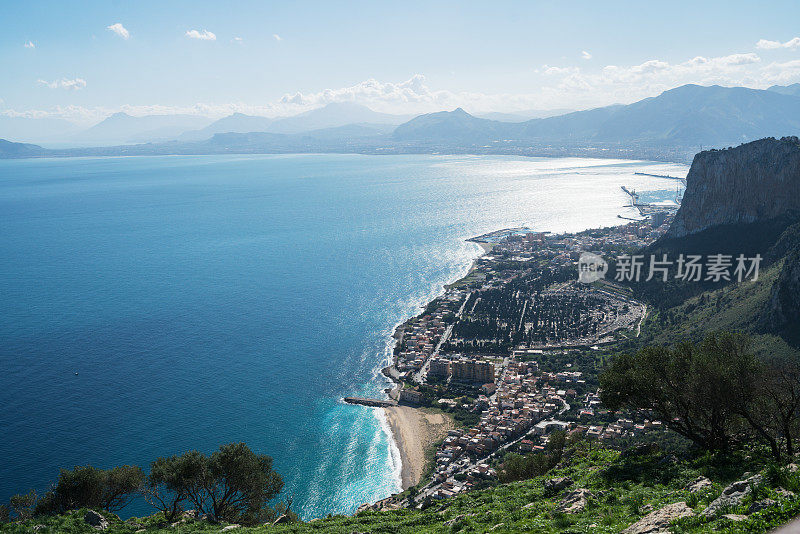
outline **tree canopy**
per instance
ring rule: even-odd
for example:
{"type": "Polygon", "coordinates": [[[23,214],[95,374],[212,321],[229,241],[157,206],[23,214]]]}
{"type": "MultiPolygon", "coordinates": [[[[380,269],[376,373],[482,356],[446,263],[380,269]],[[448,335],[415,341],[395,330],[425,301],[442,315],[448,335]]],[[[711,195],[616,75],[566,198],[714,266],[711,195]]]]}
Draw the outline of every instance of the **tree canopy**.
{"type": "Polygon", "coordinates": [[[644,410],[658,418],[669,428],[707,450],[723,450],[735,443],[754,437],[769,445],[775,457],[793,453],[797,422],[800,415],[800,368],[795,361],[783,360],[760,361],[749,349],[750,343],[746,336],[730,333],[711,333],[700,343],[683,342],[672,347],[650,345],[634,354],[622,354],[616,357],[600,376],[601,402],[611,410],[644,410]]]}

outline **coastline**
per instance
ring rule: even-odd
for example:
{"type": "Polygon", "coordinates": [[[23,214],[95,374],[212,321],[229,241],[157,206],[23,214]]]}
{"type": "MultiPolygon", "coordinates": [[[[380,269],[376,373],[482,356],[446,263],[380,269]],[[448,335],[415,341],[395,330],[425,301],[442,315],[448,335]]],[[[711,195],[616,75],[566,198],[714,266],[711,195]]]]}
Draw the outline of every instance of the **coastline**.
{"type": "Polygon", "coordinates": [[[430,412],[422,409],[409,406],[400,405],[383,408],[385,413],[395,442],[400,453],[401,463],[401,486],[403,491],[420,482],[426,466],[425,451],[445,436],[454,426],[453,421],[442,413],[430,412]]]}
{"type": "MultiPolygon", "coordinates": [[[[391,432],[391,436],[400,454],[401,467],[400,471],[401,487],[403,491],[419,483],[426,465],[425,451],[446,435],[447,431],[455,427],[453,420],[441,413],[427,413],[425,410],[405,405],[382,408],[391,432]]],[[[388,365],[380,371],[394,386],[385,390],[386,394],[392,399],[397,400],[398,388],[403,386],[399,379],[399,374],[394,364],[394,348],[402,342],[403,327],[418,315],[416,315],[396,323],[391,336],[388,349],[388,365]]],[[[494,248],[493,244],[469,238],[465,240],[480,246],[481,251],[472,261],[465,274],[456,278],[455,283],[468,276],[477,268],[479,259],[490,252],[494,248]]]]}

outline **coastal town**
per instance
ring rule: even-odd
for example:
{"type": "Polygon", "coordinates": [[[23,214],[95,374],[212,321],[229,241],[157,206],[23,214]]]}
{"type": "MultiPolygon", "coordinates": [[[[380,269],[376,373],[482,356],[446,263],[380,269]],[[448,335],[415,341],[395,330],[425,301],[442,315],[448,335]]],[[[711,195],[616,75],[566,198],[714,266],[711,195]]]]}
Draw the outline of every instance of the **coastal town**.
{"type": "Polygon", "coordinates": [[[661,428],[661,422],[606,411],[600,401],[594,365],[606,350],[638,333],[648,309],[610,276],[586,284],[578,281],[577,263],[583,251],[610,258],[650,245],[667,231],[676,208],[653,209],[649,206],[639,210],[643,217],[620,226],[560,234],[517,228],[501,230],[470,239],[486,250],[466,276],[445,288],[445,292],[427,305],[422,313],[398,326],[394,335],[396,341],[392,363],[383,371],[396,385],[387,391],[393,405],[426,406],[455,416],[462,424],[449,430],[438,444],[423,479],[416,482],[412,496],[394,496],[361,508],[370,509],[428,506],[431,501],[445,499],[497,479],[502,457],[509,452],[524,454],[544,452],[554,431],[606,441],[621,440],[661,428]]]}

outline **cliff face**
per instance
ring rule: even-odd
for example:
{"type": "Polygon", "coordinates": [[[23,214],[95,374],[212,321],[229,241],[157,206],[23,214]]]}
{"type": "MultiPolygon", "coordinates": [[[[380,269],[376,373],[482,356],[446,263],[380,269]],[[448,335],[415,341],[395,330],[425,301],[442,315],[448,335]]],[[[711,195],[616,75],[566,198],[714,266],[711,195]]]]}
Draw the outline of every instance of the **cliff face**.
{"type": "Polygon", "coordinates": [[[780,276],[773,287],[769,302],[762,314],[760,327],[761,331],[775,333],[781,336],[791,345],[795,347],[800,346],[800,301],[798,297],[800,293],[800,245],[792,253],[788,255],[780,276]]]}
{"type": "Polygon", "coordinates": [[[735,148],[702,152],[696,155],[687,178],[687,186],[683,202],[668,232],[666,237],[681,237],[698,232],[710,227],[725,224],[754,222],[774,218],[792,212],[800,212],[800,140],[796,137],[785,137],[779,140],[768,138],[745,144],[735,148]]]}

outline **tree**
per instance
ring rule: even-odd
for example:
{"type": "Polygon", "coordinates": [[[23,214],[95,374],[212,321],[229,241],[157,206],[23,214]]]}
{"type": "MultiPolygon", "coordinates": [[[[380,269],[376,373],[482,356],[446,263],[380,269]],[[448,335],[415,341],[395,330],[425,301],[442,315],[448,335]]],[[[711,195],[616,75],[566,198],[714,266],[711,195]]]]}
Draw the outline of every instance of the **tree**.
{"type": "MultiPolygon", "coordinates": [[[[189,501],[199,513],[208,515],[211,519],[246,524],[256,524],[275,517],[277,511],[269,507],[267,503],[279,494],[283,487],[283,480],[272,468],[272,457],[254,454],[244,443],[223,445],[209,457],[194,450],[179,456],[158,459],[153,463],[147,486],[150,503],[167,514],[176,513],[182,501],[189,501]]],[[[287,514],[289,508],[284,506],[280,509],[287,514]]]]}
{"type": "Polygon", "coordinates": [[[745,406],[750,406],[756,395],[755,377],[759,374],[759,363],[749,351],[747,338],[741,335],[726,333],[711,333],[699,344],[684,342],[672,348],[657,346],[646,347],[635,354],[623,354],[614,359],[600,376],[601,400],[611,410],[628,409],[649,411],[669,428],[691,440],[704,449],[722,450],[728,447],[741,427],[741,415],[745,406]]]}
{"type": "Polygon", "coordinates": [[[141,468],[136,466],[123,465],[104,472],[104,477],[103,486],[101,494],[101,505],[102,509],[114,512],[120,510],[128,505],[135,496],[141,491],[145,478],[144,474],[141,468]]]}
{"type": "Polygon", "coordinates": [[[10,508],[18,519],[23,521],[31,518],[34,514],[34,510],[37,500],[36,491],[32,490],[26,494],[19,494],[13,495],[10,499],[10,508]]]}
{"type": "Polygon", "coordinates": [[[182,503],[186,501],[188,496],[181,477],[182,470],[177,465],[180,461],[180,457],[174,456],[169,458],[159,458],[151,463],[151,468],[142,491],[144,498],[149,504],[163,513],[167,521],[173,522],[183,510],[182,503]]]}
{"type": "Polygon", "coordinates": [[[124,465],[107,471],[90,466],[79,466],[72,470],[62,469],[57,482],[36,504],[35,515],[64,513],[68,510],[82,507],[105,510],[113,512],[124,508],[140,490],[144,480],[144,472],[137,466],[124,465]]]}
{"type": "Polygon", "coordinates": [[[750,403],[742,404],[737,410],[753,429],[759,439],[769,446],[776,460],[780,460],[784,453],[791,458],[795,451],[795,440],[798,433],[798,423],[800,416],[800,367],[796,362],[785,357],[777,357],[764,362],[754,380],[757,393],[750,403]]]}
{"type": "Polygon", "coordinates": [[[551,433],[544,453],[533,453],[525,455],[514,453],[509,453],[505,455],[499,475],[501,482],[508,482],[528,479],[545,474],[559,463],[562,458],[566,441],[566,432],[558,430],[551,433]]]}
{"type": "Polygon", "coordinates": [[[795,454],[795,447],[794,442],[798,433],[798,421],[800,421],[800,366],[795,362],[784,358],[772,360],[768,365],[759,389],[766,400],[766,415],[772,415],[774,422],[774,433],[783,439],[786,453],[789,458],[795,454]]]}

